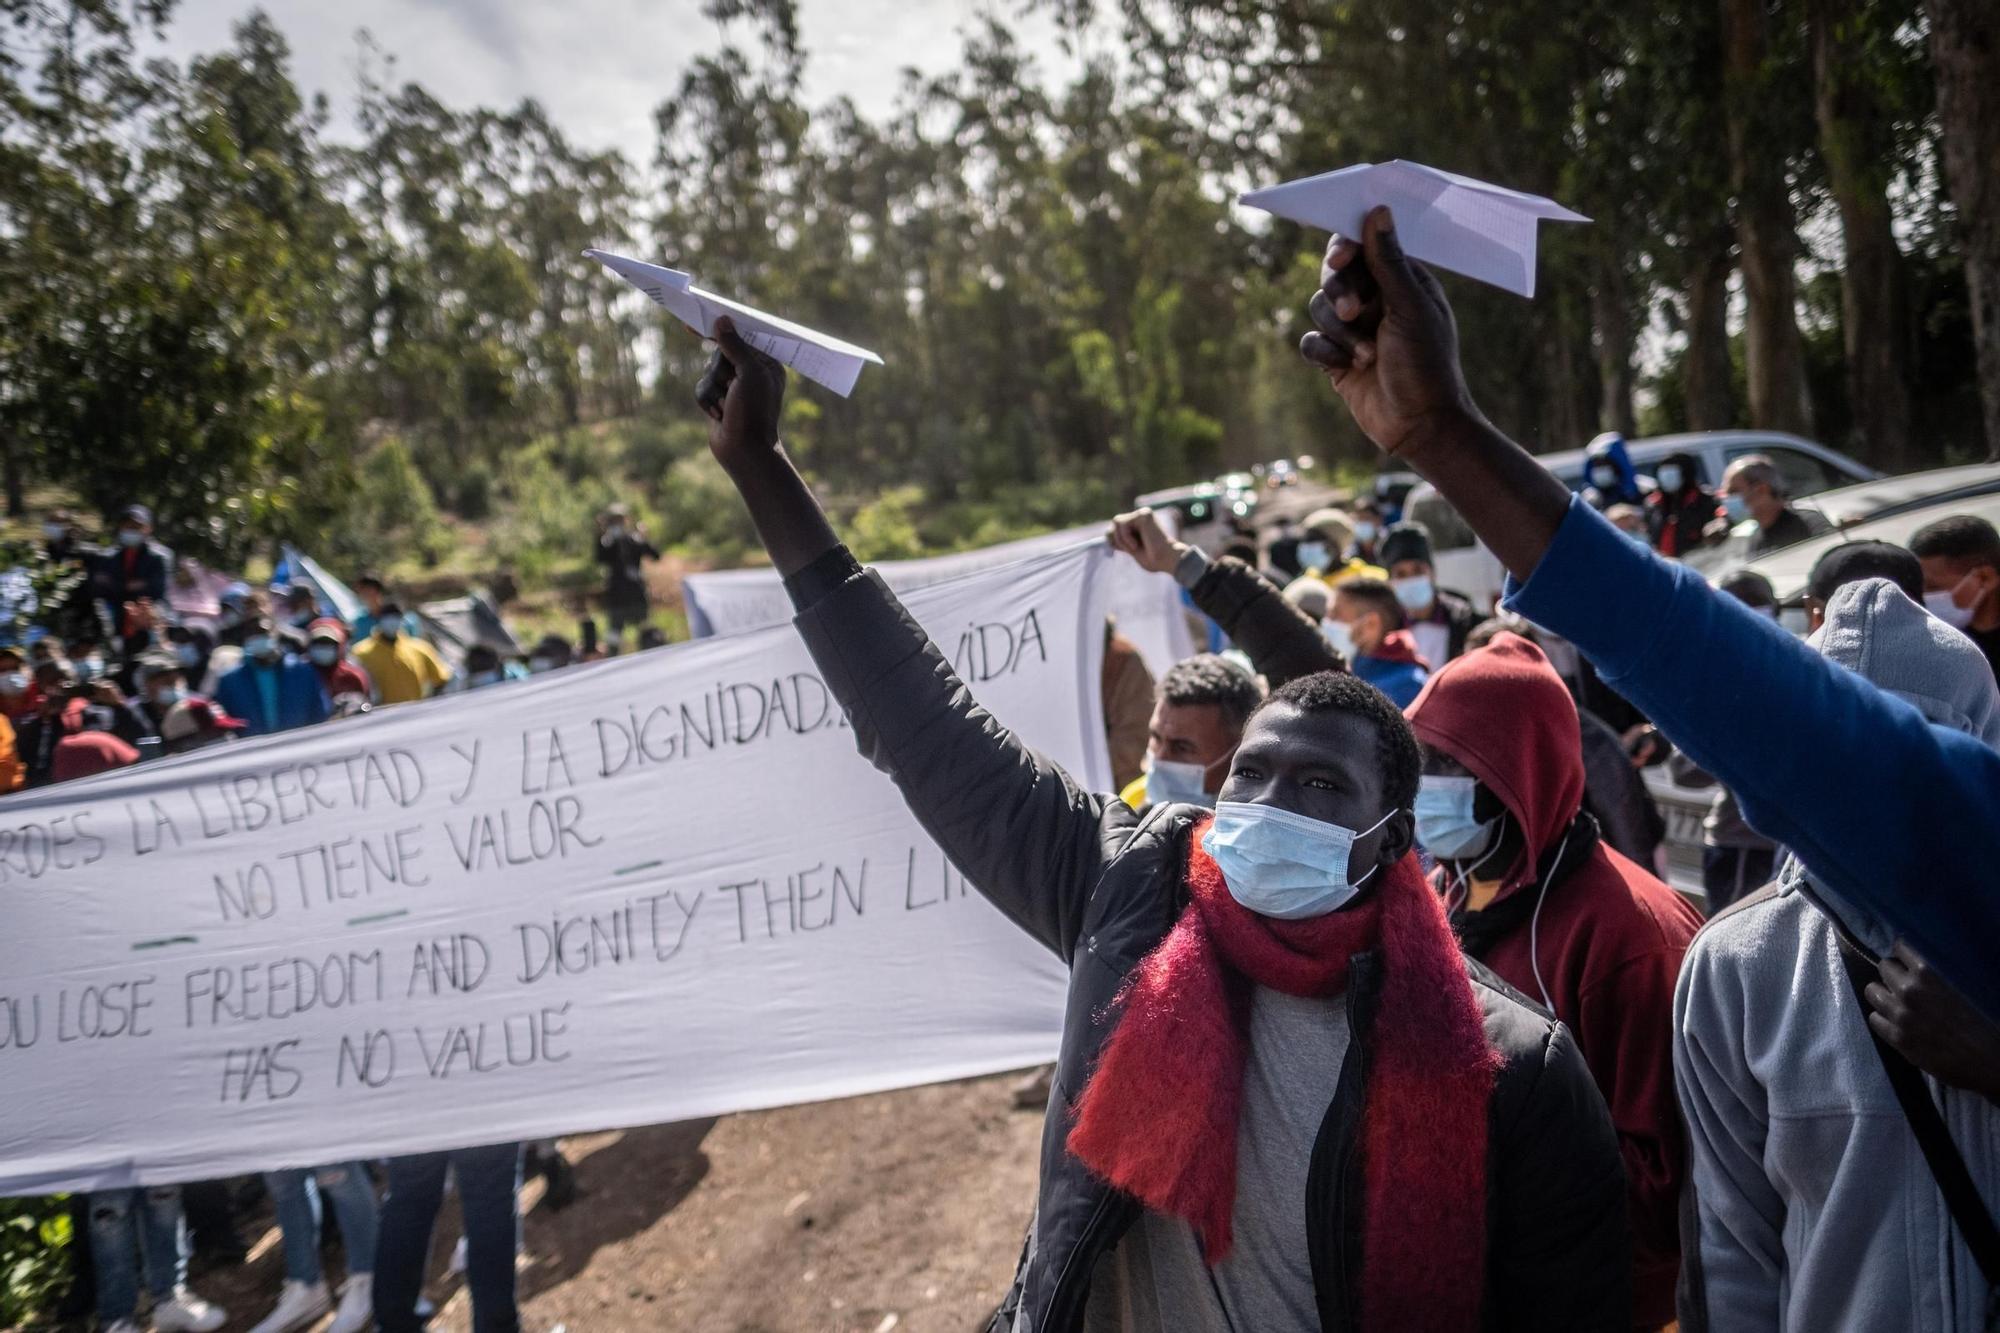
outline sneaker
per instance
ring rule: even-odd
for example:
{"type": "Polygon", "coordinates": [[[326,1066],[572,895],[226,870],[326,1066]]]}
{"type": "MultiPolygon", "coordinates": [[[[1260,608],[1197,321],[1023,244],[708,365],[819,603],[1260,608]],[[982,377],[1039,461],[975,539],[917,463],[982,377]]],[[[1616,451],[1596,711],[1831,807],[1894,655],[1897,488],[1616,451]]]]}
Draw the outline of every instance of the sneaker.
{"type": "Polygon", "coordinates": [[[344,1286],[336,1315],[326,1333],[360,1333],[369,1326],[372,1318],[372,1274],[350,1275],[344,1286]]]}
{"type": "Polygon", "coordinates": [[[279,1300],[271,1313],[252,1329],[251,1333],[290,1333],[323,1316],[332,1307],[325,1282],[304,1283],[288,1279],[284,1282],[279,1300]]]}
{"type": "Polygon", "coordinates": [[[213,1333],[228,1321],[224,1310],[200,1298],[185,1287],[180,1287],[167,1300],[154,1303],[152,1314],[153,1327],[163,1333],[170,1331],[185,1331],[189,1333],[213,1333]]]}

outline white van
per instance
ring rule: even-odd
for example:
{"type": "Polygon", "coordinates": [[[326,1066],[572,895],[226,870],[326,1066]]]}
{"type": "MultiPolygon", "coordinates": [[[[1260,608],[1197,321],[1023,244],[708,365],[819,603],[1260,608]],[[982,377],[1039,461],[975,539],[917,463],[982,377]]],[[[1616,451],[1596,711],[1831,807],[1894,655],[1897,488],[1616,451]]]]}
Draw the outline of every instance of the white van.
{"type": "MultiPolygon", "coordinates": [[[[1767,454],[1788,482],[1788,495],[1796,498],[1879,477],[1879,473],[1826,446],[1781,432],[1726,431],[1677,434],[1627,441],[1626,448],[1635,469],[1649,479],[1663,458],[1682,452],[1698,459],[1704,485],[1718,489],[1724,469],[1736,458],[1751,454],[1767,454]]],[[[1484,611],[1490,609],[1500,594],[1505,572],[1497,559],[1479,542],[1455,510],[1427,483],[1410,492],[1404,508],[1405,519],[1424,523],[1431,533],[1438,586],[1462,592],[1484,611]]],[[[1537,460],[1574,491],[1584,485],[1586,451],[1572,450],[1539,456],[1537,460]]]]}

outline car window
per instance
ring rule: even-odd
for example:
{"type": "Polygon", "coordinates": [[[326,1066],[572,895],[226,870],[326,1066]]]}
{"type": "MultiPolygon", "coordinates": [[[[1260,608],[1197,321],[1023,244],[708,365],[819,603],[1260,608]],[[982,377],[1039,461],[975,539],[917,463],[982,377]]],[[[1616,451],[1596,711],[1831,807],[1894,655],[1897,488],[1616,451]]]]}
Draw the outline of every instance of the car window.
{"type": "Polygon", "coordinates": [[[1787,494],[1792,497],[1807,496],[1848,483],[1850,479],[1819,458],[1801,451],[1781,445],[1766,446],[1742,446],[1731,448],[1727,453],[1730,460],[1753,454],[1763,454],[1769,457],[1785,479],[1787,494]]]}

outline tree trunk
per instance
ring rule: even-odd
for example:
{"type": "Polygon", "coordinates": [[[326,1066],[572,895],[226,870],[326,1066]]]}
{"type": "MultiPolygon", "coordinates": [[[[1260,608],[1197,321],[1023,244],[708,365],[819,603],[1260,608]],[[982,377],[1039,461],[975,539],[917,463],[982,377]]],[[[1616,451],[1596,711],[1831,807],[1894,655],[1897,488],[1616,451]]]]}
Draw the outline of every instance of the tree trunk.
{"type": "Polygon", "coordinates": [[[1860,5],[1854,0],[1812,0],[1811,30],[1816,112],[1821,152],[1841,220],[1845,257],[1841,278],[1843,335],[1847,386],[1861,455],[1888,472],[1910,467],[1912,405],[1908,381],[1910,332],[1905,264],[1894,239],[1887,189],[1893,164],[1893,136],[1862,49],[1860,5]]]}
{"type": "Polygon", "coordinates": [[[1706,248],[1697,252],[1688,278],[1685,299],[1688,344],[1684,356],[1684,390],[1687,424],[1691,430],[1721,430],[1739,426],[1727,325],[1729,276],[1732,270],[1731,243],[1728,230],[1719,230],[1706,248]]]}
{"type": "Polygon", "coordinates": [[[1814,430],[1804,366],[1803,343],[1797,326],[1794,260],[1797,243],[1787,181],[1785,148],[1767,123],[1766,20],[1762,0],[1721,0],[1727,122],[1736,229],[1747,304],[1745,347],[1751,424],[1810,436],[1814,430]]]}
{"type": "Polygon", "coordinates": [[[1945,172],[1957,213],[1972,312],[1987,457],[2000,462],[2000,7],[1991,0],[1926,0],[1937,83],[1945,172]]]}
{"type": "Polygon", "coordinates": [[[1616,256],[1607,254],[1599,257],[1598,278],[1591,291],[1593,335],[1598,367],[1600,399],[1597,415],[1599,428],[1631,436],[1637,431],[1634,408],[1633,321],[1622,272],[1616,256]]]}

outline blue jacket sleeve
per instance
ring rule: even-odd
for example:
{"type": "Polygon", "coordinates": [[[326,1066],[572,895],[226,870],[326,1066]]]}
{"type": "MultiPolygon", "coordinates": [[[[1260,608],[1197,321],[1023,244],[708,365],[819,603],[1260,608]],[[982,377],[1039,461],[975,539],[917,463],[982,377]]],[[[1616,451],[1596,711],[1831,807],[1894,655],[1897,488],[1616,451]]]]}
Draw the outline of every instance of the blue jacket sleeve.
{"type": "Polygon", "coordinates": [[[1696,572],[1641,549],[1581,503],[1575,501],[1531,579],[1509,585],[1505,606],[1574,643],[1596,666],[1605,681],[1643,710],[1675,744],[1737,794],[1743,813],[1757,830],[1791,848],[1826,893],[1881,918],[1989,1015],[2000,1017],[2000,896],[1973,887],[2000,859],[2000,754],[1966,733],[1931,724],[1915,708],[1818,655],[1792,635],[1711,587],[1696,572]]]}

